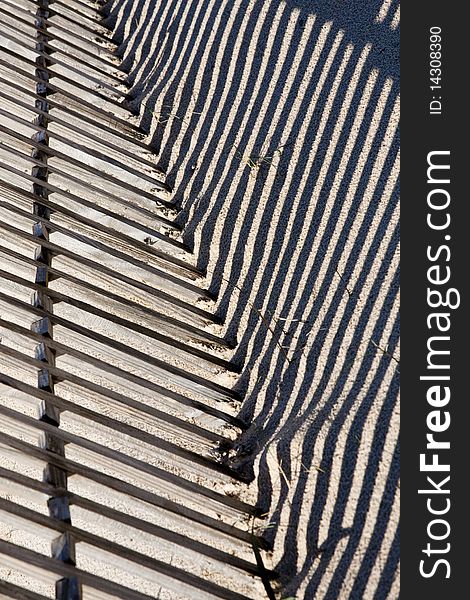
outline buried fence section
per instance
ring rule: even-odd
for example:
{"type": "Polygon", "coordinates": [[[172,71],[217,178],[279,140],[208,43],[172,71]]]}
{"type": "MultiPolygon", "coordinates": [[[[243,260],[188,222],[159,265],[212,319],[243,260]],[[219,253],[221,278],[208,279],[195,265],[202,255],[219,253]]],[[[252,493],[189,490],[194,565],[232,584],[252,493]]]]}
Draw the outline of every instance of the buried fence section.
{"type": "Polygon", "coordinates": [[[237,417],[241,400],[234,387],[239,369],[231,360],[231,349],[220,333],[220,321],[214,314],[212,297],[175,220],[179,213],[157,162],[126,103],[127,86],[108,30],[100,23],[99,3],[82,0],[2,0],[0,7],[0,128],[0,447],[0,595],[11,598],[201,598],[234,599],[272,597],[269,581],[275,576],[263,568],[264,540],[255,533],[259,518],[256,507],[238,498],[237,491],[248,479],[231,461],[231,452],[238,435],[248,426],[237,417]]]}

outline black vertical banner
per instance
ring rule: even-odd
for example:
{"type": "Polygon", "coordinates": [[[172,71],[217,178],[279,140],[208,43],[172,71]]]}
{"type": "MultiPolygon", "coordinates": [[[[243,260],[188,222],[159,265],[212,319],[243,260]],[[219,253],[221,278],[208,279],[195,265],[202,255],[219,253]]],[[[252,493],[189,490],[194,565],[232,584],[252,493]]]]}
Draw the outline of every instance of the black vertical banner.
{"type": "Polygon", "coordinates": [[[402,422],[402,598],[451,599],[470,596],[467,589],[470,572],[467,544],[470,534],[470,498],[469,485],[470,442],[469,395],[466,384],[470,369],[467,365],[469,326],[468,282],[470,267],[469,193],[464,182],[470,171],[466,164],[469,129],[467,89],[468,71],[468,5],[431,1],[403,6],[401,33],[401,81],[402,101],[401,156],[402,188],[401,211],[402,233],[402,422]]]}

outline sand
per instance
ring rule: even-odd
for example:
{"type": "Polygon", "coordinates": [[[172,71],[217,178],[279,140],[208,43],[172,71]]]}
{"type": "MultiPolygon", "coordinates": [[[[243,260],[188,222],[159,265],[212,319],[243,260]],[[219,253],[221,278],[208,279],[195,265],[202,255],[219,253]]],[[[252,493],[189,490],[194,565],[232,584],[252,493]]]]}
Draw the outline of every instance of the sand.
{"type": "Polygon", "coordinates": [[[218,298],[217,312],[226,321],[225,335],[238,343],[234,358],[244,368],[237,386],[245,395],[242,414],[254,423],[240,443],[238,458],[252,464],[256,478],[248,493],[261,501],[268,516],[266,534],[273,544],[272,565],[281,573],[284,597],[312,599],[398,598],[398,278],[398,60],[399,10],[394,0],[359,2],[153,0],[118,0],[112,4],[110,19],[132,82],[133,102],[183,210],[185,235],[218,298]]]}
{"type": "MultiPolygon", "coordinates": [[[[170,348],[95,315],[58,303],[53,314],[130,345],[154,362],[107,348],[56,325],[53,338],[142,378],[138,384],[64,356],[58,367],[132,400],[202,426],[201,439],[186,437],[162,420],[149,419],[65,380],[55,390],[61,397],[134,424],[164,440],[198,452],[210,452],[209,432],[235,438],[237,429],[155,393],[153,383],[218,406],[252,424],[232,452],[233,463],[255,477],[249,486],[169,457],[146,443],[107,431],[71,411],[61,421],[61,430],[124,453],[124,463],[102,462],[78,445],[67,446],[67,456],[95,468],[102,468],[147,491],[178,496],[178,492],[147,473],[152,465],[207,487],[261,505],[266,517],[259,525],[272,547],[265,564],[280,573],[279,599],[398,599],[398,383],[399,367],[398,312],[398,125],[399,103],[398,58],[399,10],[394,0],[367,2],[309,2],[301,0],[114,0],[107,4],[108,19],[131,83],[133,121],[142,125],[156,154],[156,163],[173,189],[171,196],[180,206],[184,240],[194,253],[173,250],[168,238],[156,244],[204,273],[192,282],[216,295],[217,301],[197,301],[200,309],[218,313],[224,327],[182,308],[176,316],[207,334],[224,335],[236,350],[204,346],[212,356],[233,361],[241,368],[240,376],[170,348]],[[155,365],[159,359],[191,375],[175,378],[155,365]],[[243,397],[241,412],[226,389],[234,387],[243,397]],[[141,459],[149,469],[122,467],[141,459]],[[195,384],[196,377],[207,379],[207,385],[195,384]]],[[[228,566],[211,562],[123,526],[116,538],[129,547],[197,573],[254,600],[265,596],[260,582],[228,566]]],[[[75,476],[69,478],[69,489],[94,501],[214,546],[214,534],[138,500],[75,476]]],[[[52,233],[55,242],[192,303],[200,294],[189,288],[135,268],[135,264],[77,241],[69,232],[100,236],[58,212],[52,220],[68,234],[52,233]]],[[[164,580],[156,590],[155,573],[116,562],[104,565],[101,554],[84,546],[78,565],[154,597],[195,599],[190,588],[174,589],[174,582],[164,580]]],[[[127,297],[144,307],[173,315],[174,305],[143,292],[137,296],[123,281],[84,269],[81,276],[89,283],[127,297]]],[[[49,556],[50,538],[13,518],[3,523],[0,537],[49,556]]],[[[54,575],[32,570],[18,577],[2,553],[0,577],[54,598],[54,575]]],[[[63,194],[52,194],[60,205],[142,242],[143,230],[82,206],[63,194]]],[[[18,455],[1,445],[2,466],[41,480],[44,464],[37,459],[18,461],[18,455]]],[[[1,404],[36,418],[40,402],[2,384],[1,404]]],[[[109,521],[74,507],[72,524],[110,538],[117,533],[109,521]]],[[[125,208],[74,183],[71,190],[146,227],[148,222],[136,208],[125,208]]],[[[46,514],[46,495],[4,485],[0,496],[46,514]]],[[[186,497],[187,504],[231,524],[233,509],[208,502],[203,495],[186,497]]],[[[50,288],[94,304],[100,297],[58,278],[50,288]]],[[[8,373],[34,386],[37,372],[8,358],[1,367],[8,373]]],[[[1,428],[34,444],[42,443],[36,430],[6,419],[1,428]]],[[[0,309],[14,322],[29,327],[35,317],[3,300],[0,309]]],[[[230,544],[230,538],[219,535],[224,552],[253,561],[250,544],[230,544]]],[[[131,315],[109,303],[110,310],[165,333],[165,326],[134,309],[131,315]]],[[[161,265],[128,243],[104,236],[102,240],[154,266],[161,265]]],[[[9,333],[2,330],[2,344],[32,354],[34,344],[9,333]]],[[[11,297],[29,303],[29,288],[2,280],[0,287],[11,297]]],[[[143,177],[124,169],[118,176],[148,193],[153,188],[143,177]]],[[[35,275],[20,262],[8,259],[8,271],[27,279],[35,275]]],[[[29,232],[30,220],[8,210],[4,219],[29,232]]],[[[78,267],[73,260],[58,256],[53,266],[73,275],[78,267]]],[[[79,178],[84,172],[55,157],[49,164],[79,178]]],[[[29,173],[31,165],[2,151],[1,157],[29,173]]],[[[54,148],[88,160],[86,156],[55,139],[54,148]]],[[[85,586],[85,598],[111,598],[85,586]]],[[[149,200],[132,193],[132,201],[145,209],[149,200]]],[[[92,163],[117,174],[110,160],[92,163]]],[[[102,191],[119,193],[120,187],[107,182],[102,191]]],[[[17,175],[12,182],[29,190],[29,183],[17,175]]],[[[18,248],[17,238],[1,240],[9,248],[18,248]]],[[[57,135],[68,131],[55,122],[50,129],[57,135]]],[[[34,244],[21,242],[25,255],[34,251],[34,244]]],[[[87,12],[94,2],[83,0],[78,8],[87,12]]],[[[159,233],[178,237],[162,223],[159,233]]],[[[29,205],[18,195],[16,208],[29,205]]],[[[101,180],[87,175],[88,181],[100,186],[101,180]]],[[[188,334],[167,328],[177,338],[188,334]]],[[[115,112],[128,120],[125,107],[115,112]]],[[[139,167],[137,154],[128,164],[139,167]]],[[[4,115],[1,125],[13,126],[4,115]]],[[[60,187],[59,174],[50,177],[60,187]]],[[[23,135],[33,135],[26,124],[23,135]]]]}

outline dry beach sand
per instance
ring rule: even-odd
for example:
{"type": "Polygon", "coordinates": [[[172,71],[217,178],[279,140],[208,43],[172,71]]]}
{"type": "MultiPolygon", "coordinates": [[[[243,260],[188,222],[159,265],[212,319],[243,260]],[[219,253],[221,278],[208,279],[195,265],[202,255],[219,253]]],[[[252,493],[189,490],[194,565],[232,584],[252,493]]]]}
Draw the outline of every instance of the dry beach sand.
{"type": "Polygon", "coordinates": [[[395,1],[211,0],[116,0],[110,12],[124,62],[130,73],[135,106],[182,206],[187,238],[218,297],[218,313],[226,320],[226,336],[238,342],[235,358],[244,367],[237,387],[245,394],[242,415],[254,423],[240,443],[240,460],[252,461],[256,478],[249,491],[269,514],[266,535],[273,543],[272,565],[281,573],[284,597],[312,599],[398,598],[398,278],[398,67],[399,7],[395,1]]]}
{"type": "MultiPolygon", "coordinates": [[[[398,449],[399,308],[398,269],[399,71],[398,67],[399,9],[396,0],[281,0],[111,0],[104,11],[131,85],[130,105],[157,157],[157,164],[173,189],[171,197],[182,209],[178,217],[189,249],[175,250],[165,237],[157,243],[206,274],[190,289],[176,280],[170,294],[219,316],[224,326],[195,322],[206,334],[223,335],[235,350],[206,346],[208,360],[177,350],[63,302],[56,304],[53,315],[124,343],[146,356],[210,382],[207,388],[148,365],[145,361],[54,325],[54,340],[126,369],[136,380],[110,376],[65,354],[56,363],[67,372],[158,410],[234,440],[239,431],[200,411],[181,406],[135,381],[148,381],[217,408],[226,388],[235,388],[243,398],[239,416],[251,425],[231,452],[232,463],[254,478],[248,486],[208,468],[203,474],[188,461],[97,425],[70,410],[61,416],[60,431],[88,439],[232,499],[260,506],[265,518],[256,522],[273,551],[263,554],[267,567],[279,572],[278,600],[382,600],[399,598],[398,514],[399,510],[398,449]],[[241,375],[216,367],[210,356],[236,362],[241,375]],[[199,300],[198,287],[209,288],[217,302],[199,300]]],[[[125,545],[253,600],[267,598],[261,581],[226,564],[219,565],[184,546],[157,542],[153,536],[123,525],[119,532],[108,518],[73,507],[72,524],[125,545]]],[[[73,475],[68,482],[70,491],[208,545],[213,544],[212,533],[177,516],[73,475]]],[[[76,565],[161,600],[215,597],[190,587],[174,590],[174,582],[118,560],[105,566],[99,551],[84,547],[76,565]]],[[[102,199],[110,190],[120,194],[120,185],[107,183],[62,159],[50,158],[51,181],[63,190],[74,175],[73,191],[89,202],[117,211],[117,204],[102,199]],[[80,183],[80,178],[104,192],[102,197],[80,183]]],[[[169,285],[165,278],[140,272],[131,261],[112,258],[99,248],[68,237],[68,230],[52,233],[52,241],[146,283],[149,288],[169,285]]],[[[0,555],[0,579],[53,598],[55,576],[16,569],[0,555]]],[[[22,530],[14,518],[0,523],[0,538],[49,556],[51,540],[25,522],[22,530]]],[[[52,197],[61,206],[142,243],[141,231],[56,192],[52,197]]],[[[54,390],[66,399],[115,418],[120,407],[95,393],[87,393],[66,378],[54,390]]],[[[156,477],[110,462],[100,466],[146,491],[171,497],[179,491],[156,477]]],[[[29,328],[36,317],[25,309],[13,309],[9,297],[28,302],[30,288],[0,280],[0,311],[29,328]]],[[[211,437],[183,435],[163,421],[155,436],[191,451],[212,453],[211,437]]],[[[0,482],[0,497],[47,514],[47,496],[0,482]]],[[[41,480],[43,462],[20,458],[0,443],[1,467],[41,480]]],[[[37,418],[38,405],[1,382],[0,405],[37,418]]],[[[208,501],[203,492],[186,501],[232,527],[233,511],[216,500],[208,501]]],[[[195,315],[144,293],[135,302],[191,324],[195,315]]],[[[93,305],[100,297],[61,277],[49,284],[53,293],[72,294],[93,305]]],[[[127,294],[131,286],[87,269],[80,276],[110,293],[127,294]]],[[[35,387],[38,372],[2,355],[2,370],[35,387]]],[[[40,445],[42,433],[20,429],[14,418],[2,420],[1,431],[40,445]]],[[[250,544],[230,545],[230,538],[220,535],[220,549],[238,559],[254,561],[250,544]]],[[[79,445],[68,444],[67,457],[97,470],[99,461],[79,445]]],[[[171,327],[120,307],[120,317],[134,318],[161,334],[174,334],[171,327]]],[[[31,355],[36,344],[0,330],[3,345],[31,355]]],[[[154,422],[130,411],[118,418],[154,435],[154,422]]],[[[49,124],[53,147],[76,157],[81,153],[53,140],[55,134],[71,135],[65,124],[49,124]]],[[[120,177],[151,196],[154,185],[125,169],[120,177]]],[[[33,269],[8,258],[6,271],[34,279],[33,269]]],[[[32,165],[1,148],[0,157],[28,174],[32,165]]],[[[0,179],[29,191],[30,182],[0,168],[0,179]]],[[[59,254],[52,266],[74,277],[77,265],[59,254]]],[[[8,101],[7,108],[25,115],[24,136],[31,136],[31,114],[8,101]]],[[[61,5],[92,11],[92,0],[61,0],[61,5]]],[[[31,221],[11,210],[10,221],[29,232],[31,221]]],[[[115,597],[85,586],[84,597],[97,600],[115,597]]],[[[82,231],[73,219],[62,218],[60,209],[51,221],[82,231]]],[[[159,267],[159,260],[134,247],[135,256],[159,267]]],[[[137,209],[127,207],[120,215],[144,222],[137,209]]],[[[132,201],[144,208],[151,203],[133,192],[132,201]]],[[[8,202],[25,201],[1,190],[0,197],[8,202]]],[[[0,116],[1,127],[17,127],[7,116],[0,116]]],[[[38,243],[32,240],[20,252],[32,253],[38,243]]],[[[235,417],[238,406],[228,403],[224,410],[235,417]]],[[[17,240],[4,239],[7,248],[18,249],[17,240]]],[[[139,170],[137,156],[129,160],[139,170]]]]}

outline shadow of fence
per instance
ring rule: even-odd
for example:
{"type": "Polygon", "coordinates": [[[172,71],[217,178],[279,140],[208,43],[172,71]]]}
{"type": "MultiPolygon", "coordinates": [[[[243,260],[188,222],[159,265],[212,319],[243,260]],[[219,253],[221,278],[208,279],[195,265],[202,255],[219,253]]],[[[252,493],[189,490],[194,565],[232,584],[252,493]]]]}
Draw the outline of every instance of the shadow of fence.
{"type": "Polygon", "coordinates": [[[208,269],[212,292],[218,295],[218,313],[228,320],[227,339],[239,342],[234,360],[244,367],[238,386],[245,397],[241,416],[254,424],[240,443],[240,455],[259,471],[258,485],[259,501],[274,523],[265,534],[274,543],[277,566],[291,594],[300,589],[305,598],[395,598],[398,557],[396,517],[398,473],[396,427],[398,388],[398,194],[399,134],[397,124],[399,93],[398,49],[399,37],[397,1],[350,2],[252,1],[225,2],[120,0],[114,3],[108,19],[117,21],[116,38],[132,83],[131,104],[140,114],[182,209],[187,243],[196,247],[200,269],[208,269]]]}

